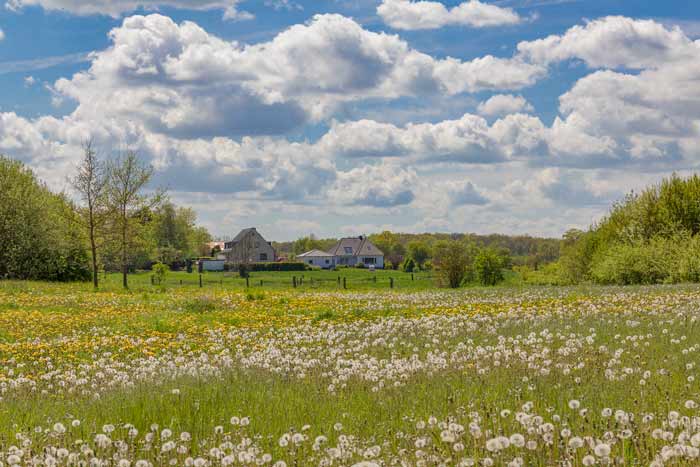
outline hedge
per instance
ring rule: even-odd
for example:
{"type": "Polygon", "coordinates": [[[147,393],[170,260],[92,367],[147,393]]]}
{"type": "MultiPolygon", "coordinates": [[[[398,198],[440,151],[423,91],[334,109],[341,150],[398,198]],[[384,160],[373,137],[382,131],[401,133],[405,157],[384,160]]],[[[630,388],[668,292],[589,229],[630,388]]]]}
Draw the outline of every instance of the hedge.
{"type": "MultiPolygon", "coordinates": [[[[246,265],[248,271],[253,272],[281,272],[304,271],[311,269],[306,264],[298,262],[276,262],[274,263],[250,263],[246,265]]],[[[225,268],[231,271],[237,270],[237,265],[230,263],[226,263],[225,268]]]]}

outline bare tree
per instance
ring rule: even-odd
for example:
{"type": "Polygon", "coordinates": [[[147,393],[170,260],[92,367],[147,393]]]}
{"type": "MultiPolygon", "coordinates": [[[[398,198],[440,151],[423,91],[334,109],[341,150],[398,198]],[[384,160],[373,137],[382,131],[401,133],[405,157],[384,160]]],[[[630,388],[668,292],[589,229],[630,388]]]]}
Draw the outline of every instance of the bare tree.
{"type": "Polygon", "coordinates": [[[149,195],[144,193],[144,189],[151,179],[153,174],[153,168],[141,162],[134,151],[128,151],[109,164],[107,192],[110,207],[115,216],[114,225],[118,238],[120,261],[124,288],[128,288],[129,250],[134,241],[135,227],[144,212],[152,209],[160,203],[163,197],[162,191],[149,195]]]}
{"type": "Polygon", "coordinates": [[[106,193],[108,178],[105,166],[94,149],[92,140],[88,140],[83,143],[83,158],[77,167],[77,171],[74,177],[70,179],[71,185],[80,195],[83,204],[78,210],[83,227],[88,231],[92,263],[93,286],[97,289],[99,285],[98,262],[98,237],[106,219],[107,206],[106,193]]]}

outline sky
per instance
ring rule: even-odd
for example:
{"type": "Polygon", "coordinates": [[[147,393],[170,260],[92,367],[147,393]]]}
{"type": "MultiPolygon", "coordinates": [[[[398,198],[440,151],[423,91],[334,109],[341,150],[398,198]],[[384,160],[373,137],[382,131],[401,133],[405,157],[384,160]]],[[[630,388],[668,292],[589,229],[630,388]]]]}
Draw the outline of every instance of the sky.
{"type": "Polygon", "coordinates": [[[291,240],[311,233],[324,238],[384,231],[500,233],[558,237],[571,228],[585,228],[604,216],[612,202],[674,173],[693,174],[700,163],[700,2],[693,0],[464,0],[0,0],[0,153],[26,162],[52,189],[69,191],[68,177],[81,157],[81,145],[90,138],[105,159],[129,147],[155,168],[154,185],[167,188],[174,203],[195,208],[200,222],[216,236],[233,236],[242,228],[255,226],[270,240],[291,240]]]}

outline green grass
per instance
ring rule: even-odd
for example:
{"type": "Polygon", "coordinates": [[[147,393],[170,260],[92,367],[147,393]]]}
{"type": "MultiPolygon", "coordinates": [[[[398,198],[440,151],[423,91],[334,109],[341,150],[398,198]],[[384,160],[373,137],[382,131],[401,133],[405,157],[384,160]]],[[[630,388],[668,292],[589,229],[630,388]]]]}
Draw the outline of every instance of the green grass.
{"type": "MultiPolygon", "coordinates": [[[[327,435],[330,447],[350,442],[345,465],[357,464],[374,444],[382,447],[376,461],[389,466],[402,460],[413,466],[420,450],[434,459],[424,465],[455,465],[460,458],[491,459],[501,466],[520,456],[525,465],[582,465],[583,455],[595,455],[590,447],[571,452],[561,430],[608,444],[625,465],[648,465],[668,443],[651,436],[656,427],[673,432],[675,441],[684,428],[690,437],[700,427],[668,426],[671,411],[690,418],[700,414],[685,401],[700,401],[697,378],[700,343],[700,289],[696,286],[543,288],[476,288],[454,291],[415,286],[380,289],[373,283],[353,289],[269,286],[246,288],[235,282],[203,286],[184,281],[186,273],[171,274],[178,283],[160,292],[145,273],[132,276],[132,291],[121,291],[117,276],[109,276],[103,291],[93,292],[87,284],[0,283],[0,387],[5,387],[0,404],[0,456],[23,433],[39,451],[45,446],[68,446],[78,438],[91,445],[106,423],[118,426],[113,439],[126,438],[124,424],[134,424],[141,434],[130,444],[127,459],[145,458],[155,465],[168,465],[170,457],[148,451],[143,436],[152,424],[193,435],[189,453],[176,458],[179,466],[188,455],[207,457],[213,465],[219,465],[207,452],[231,436],[234,444],[248,436],[261,450],[292,465],[316,465],[329,453],[310,448],[316,435],[327,435]],[[431,417],[463,425],[467,431],[458,437],[466,448],[459,453],[441,437],[446,425],[417,429],[417,423],[431,417]],[[532,450],[511,447],[499,453],[486,450],[486,439],[520,433],[539,444],[532,450]],[[307,423],[309,439],[293,450],[277,442],[285,433],[300,432],[307,423]],[[530,413],[543,418],[532,434],[514,416],[531,401],[530,413]],[[67,425],[77,417],[83,423],[60,437],[50,432],[55,422],[67,425]],[[633,419],[625,423],[601,415],[604,407],[622,411],[633,419]],[[251,424],[243,430],[230,425],[231,416],[250,416],[251,424]],[[541,434],[547,422],[555,428],[549,445],[541,434]],[[469,435],[469,423],[477,423],[482,436],[469,435]],[[568,407],[571,400],[578,400],[587,413],[568,407]],[[217,425],[225,426],[224,435],[213,433],[217,425]],[[428,439],[425,449],[416,446],[428,439]]],[[[252,277],[288,278],[292,273],[260,273],[252,277]]],[[[359,283],[373,272],[347,271],[359,283]]],[[[673,465],[697,465],[692,458],[678,458],[673,465]]],[[[375,273],[379,284],[393,272],[375,273]]],[[[334,273],[313,271],[315,280],[334,273]]]]}

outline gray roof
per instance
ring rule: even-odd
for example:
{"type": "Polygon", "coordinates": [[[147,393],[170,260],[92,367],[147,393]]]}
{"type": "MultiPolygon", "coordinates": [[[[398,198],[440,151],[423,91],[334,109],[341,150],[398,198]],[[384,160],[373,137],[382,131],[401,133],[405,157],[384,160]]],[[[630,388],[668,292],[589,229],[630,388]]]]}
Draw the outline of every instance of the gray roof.
{"type": "Polygon", "coordinates": [[[297,257],[333,257],[333,255],[327,252],[322,251],[322,250],[315,249],[310,251],[297,255],[297,257]]]}
{"type": "Polygon", "coordinates": [[[384,256],[383,252],[380,250],[365,237],[356,237],[352,238],[342,238],[336,245],[331,248],[330,253],[335,256],[384,256]],[[352,249],[352,253],[346,253],[345,250],[346,246],[352,249]]]}
{"type": "Polygon", "coordinates": [[[232,241],[233,242],[238,242],[242,240],[249,232],[253,232],[257,230],[254,226],[253,228],[249,228],[241,230],[232,241]]]}

